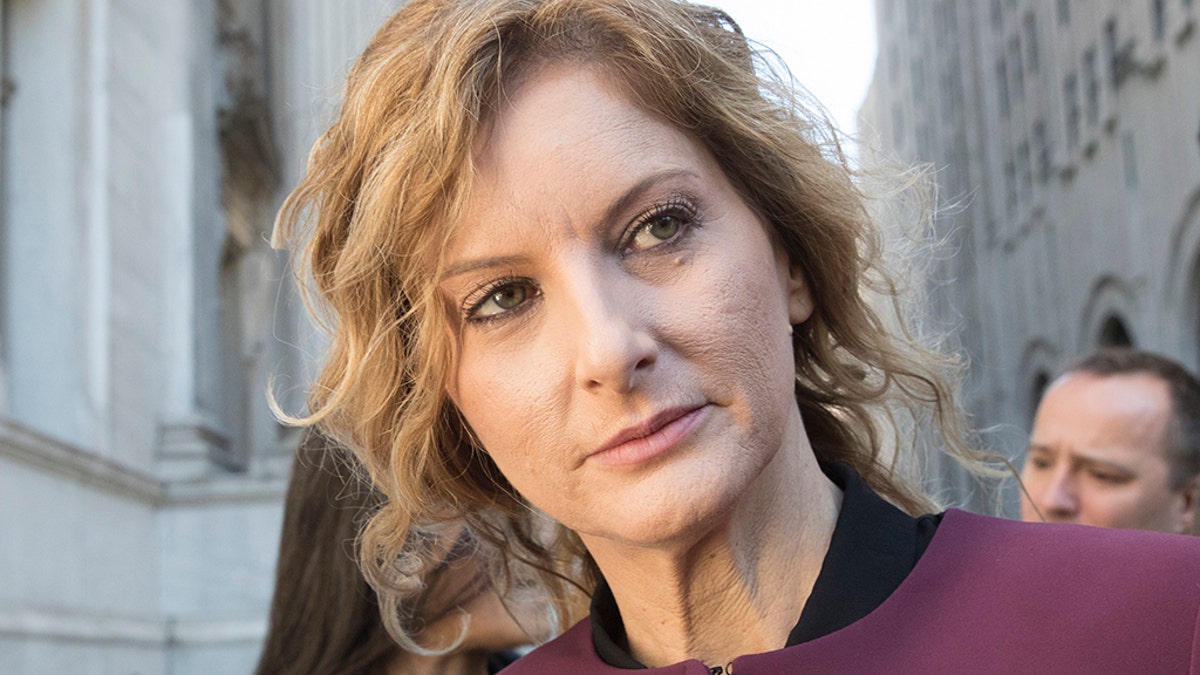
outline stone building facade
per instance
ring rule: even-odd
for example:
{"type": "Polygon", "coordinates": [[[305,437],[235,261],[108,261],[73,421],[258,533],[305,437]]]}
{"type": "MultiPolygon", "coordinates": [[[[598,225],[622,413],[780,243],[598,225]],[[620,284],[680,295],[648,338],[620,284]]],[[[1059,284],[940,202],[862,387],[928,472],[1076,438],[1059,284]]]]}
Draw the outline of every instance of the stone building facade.
{"type": "Polygon", "coordinates": [[[943,209],[935,227],[947,246],[929,290],[934,311],[944,325],[956,326],[970,366],[965,399],[979,426],[992,429],[992,447],[1020,460],[1041,391],[1062,367],[1097,346],[1127,344],[1165,353],[1196,369],[1200,364],[1200,4],[1193,0],[876,0],[879,53],[874,79],[859,118],[865,134],[900,162],[928,162],[936,167],[943,209]]]}
{"type": "Polygon", "coordinates": [[[273,378],[283,406],[297,410],[317,343],[290,288],[283,257],[266,245],[275,210],[301,172],[308,149],[337,103],[339,80],[396,0],[3,0],[0,10],[0,443],[0,671],[11,675],[57,673],[238,673],[252,670],[265,628],[287,470],[298,435],[275,422],[264,396],[273,378]]]}

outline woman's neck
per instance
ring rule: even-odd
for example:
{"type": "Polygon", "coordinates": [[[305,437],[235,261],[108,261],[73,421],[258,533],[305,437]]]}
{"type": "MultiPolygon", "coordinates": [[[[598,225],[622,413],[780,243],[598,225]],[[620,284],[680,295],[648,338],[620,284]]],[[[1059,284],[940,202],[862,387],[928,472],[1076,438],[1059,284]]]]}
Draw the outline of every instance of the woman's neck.
{"type": "Polygon", "coordinates": [[[589,547],[611,588],[621,614],[633,657],[651,668],[696,658],[711,666],[727,664],[739,655],[769,651],[783,647],[809,596],[827,552],[841,502],[842,492],[822,473],[803,434],[801,446],[780,451],[727,516],[695,541],[661,547],[635,547],[603,542],[589,542],[589,547]]]}

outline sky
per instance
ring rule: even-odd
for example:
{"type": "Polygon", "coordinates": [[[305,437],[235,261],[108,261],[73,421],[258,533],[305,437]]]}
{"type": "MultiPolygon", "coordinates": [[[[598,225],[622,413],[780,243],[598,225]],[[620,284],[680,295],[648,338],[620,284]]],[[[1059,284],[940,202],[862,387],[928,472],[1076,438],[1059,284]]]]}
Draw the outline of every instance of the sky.
{"type": "Polygon", "coordinates": [[[770,47],[782,57],[796,78],[827,108],[842,131],[853,133],[856,129],[856,116],[869,87],[876,59],[874,0],[707,0],[706,4],[721,7],[740,25],[747,36],[770,47]]]}

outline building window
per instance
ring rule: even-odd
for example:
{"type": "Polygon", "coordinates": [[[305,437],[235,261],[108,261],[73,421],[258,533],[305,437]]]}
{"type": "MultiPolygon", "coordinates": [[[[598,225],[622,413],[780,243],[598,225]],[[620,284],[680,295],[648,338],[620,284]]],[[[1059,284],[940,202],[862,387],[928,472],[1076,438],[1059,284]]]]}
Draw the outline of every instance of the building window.
{"type": "Polygon", "coordinates": [[[1037,180],[1042,183],[1048,181],[1051,171],[1051,154],[1047,136],[1045,123],[1040,119],[1033,125],[1033,142],[1037,165],[1037,180]]]}
{"type": "Polygon", "coordinates": [[[1119,57],[1118,50],[1117,27],[1115,18],[1110,18],[1105,22],[1104,33],[1105,57],[1108,70],[1108,77],[1111,87],[1115,90],[1117,86],[1118,70],[1118,61],[1119,57]]]}
{"type": "Polygon", "coordinates": [[[1086,79],[1086,108],[1087,124],[1091,126],[1097,124],[1099,117],[1099,91],[1100,89],[1096,52],[1094,48],[1087,50],[1084,55],[1084,72],[1086,79]]]}
{"type": "Polygon", "coordinates": [[[997,61],[996,66],[996,76],[998,92],[999,108],[1002,117],[1007,117],[1010,112],[1009,89],[1007,67],[1004,56],[1000,56],[997,61]]]}
{"type": "Polygon", "coordinates": [[[1067,145],[1069,150],[1074,150],[1078,147],[1080,140],[1080,111],[1078,97],[1077,77],[1075,73],[1071,73],[1064,78],[1063,91],[1067,145]]]}
{"type": "Polygon", "coordinates": [[[1035,73],[1040,69],[1040,58],[1039,45],[1035,15],[1030,10],[1025,16],[1023,24],[1024,28],[1026,48],[1026,61],[1030,72],[1035,73]]]}
{"type": "Polygon", "coordinates": [[[1070,0],[1057,0],[1057,19],[1059,26],[1064,27],[1069,25],[1071,12],[1070,9],[1070,0]]]}
{"type": "Polygon", "coordinates": [[[1164,39],[1166,31],[1166,9],[1165,0],[1152,0],[1152,23],[1153,37],[1155,42],[1160,42],[1164,39]]]}
{"type": "Polygon", "coordinates": [[[1126,187],[1132,189],[1137,188],[1139,180],[1137,166],[1137,160],[1135,142],[1132,132],[1127,132],[1123,135],[1122,142],[1122,150],[1126,187]]]}
{"type": "Polygon", "coordinates": [[[1006,207],[1007,213],[1010,217],[1016,212],[1018,203],[1018,189],[1015,162],[1010,158],[1005,164],[1004,170],[1006,187],[1006,207]]]}
{"type": "Polygon", "coordinates": [[[1015,99],[1019,100],[1023,97],[1024,83],[1024,73],[1023,62],[1019,38],[1015,36],[1010,40],[1009,49],[1012,79],[1013,81],[1013,95],[1015,99]]]}
{"type": "Polygon", "coordinates": [[[1017,152],[1016,169],[1019,180],[1020,198],[1027,199],[1032,193],[1032,172],[1030,147],[1028,141],[1023,141],[1019,144],[1017,152]]]}

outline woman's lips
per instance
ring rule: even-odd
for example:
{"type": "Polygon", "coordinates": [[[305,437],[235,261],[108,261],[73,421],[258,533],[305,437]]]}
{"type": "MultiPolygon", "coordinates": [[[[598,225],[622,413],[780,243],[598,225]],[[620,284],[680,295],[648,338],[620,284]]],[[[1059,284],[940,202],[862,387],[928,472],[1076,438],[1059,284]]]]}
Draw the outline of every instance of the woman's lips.
{"type": "Polygon", "coordinates": [[[641,463],[665,453],[687,436],[706,416],[708,405],[702,405],[697,407],[678,407],[665,410],[641,423],[628,427],[615,435],[588,457],[607,466],[626,466],[641,463]]]}

